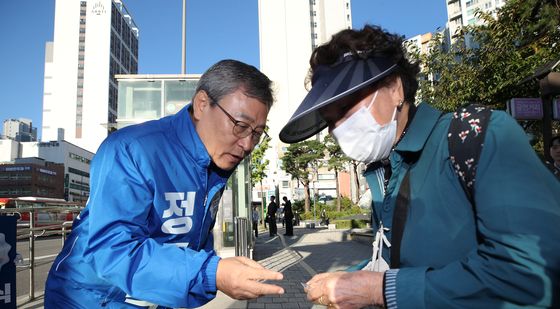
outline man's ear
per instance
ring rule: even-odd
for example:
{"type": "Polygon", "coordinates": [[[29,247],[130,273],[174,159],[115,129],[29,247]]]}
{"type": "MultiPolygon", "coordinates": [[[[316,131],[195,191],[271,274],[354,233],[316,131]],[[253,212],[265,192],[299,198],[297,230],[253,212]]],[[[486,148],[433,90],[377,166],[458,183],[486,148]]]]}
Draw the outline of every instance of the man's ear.
{"type": "Polygon", "coordinates": [[[199,90],[195,95],[193,99],[193,117],[195,121],[197,121],[201,119],[204,112],[210,105],[210,99],[208,95],[205,90],[199,90]]]}

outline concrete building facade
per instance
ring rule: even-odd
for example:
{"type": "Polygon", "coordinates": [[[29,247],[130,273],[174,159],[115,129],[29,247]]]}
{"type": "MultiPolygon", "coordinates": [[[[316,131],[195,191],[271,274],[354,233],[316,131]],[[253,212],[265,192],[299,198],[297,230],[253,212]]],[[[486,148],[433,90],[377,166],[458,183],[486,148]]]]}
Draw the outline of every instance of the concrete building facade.
{"type": "Polygon", "coordinates": [[[0,198],[6,198],[28,196],[56,198],[63,198],[64,165],[46,161],[39,158],[26,158],[24,159],[16,159],[14,163],[0,164],[0,198]]]}
{"type": "Polygon", "coordinates": [[[33,127],[31,119],[19,118],[21,119],[8,119],[4,120],[3,125],[3,135],[7,138],[15,140],[20,142],[37,141],[37,128],[33,127]]]}
{"type": "Polygon", "coordinates": [[[63,198],[68,201],[78,202],[84,205],[89,196],[90,188],[90,165],[94,155],[95,154],[69,142],[64,140],[56,140],[48,142],[33,142],[21,143],[21,147],[20,158],[37,157],[46,161],[63,164],[64,168],[63,198]]]}
{"type": "Polygon", "coordinates": [[[56,0],[55,9],[54,42],[46,43],[43,105],[42,140],[57,140],[59,128],[63,129],[65,133],[64,139],[93,153],[116,124],[117,110],[117,84],[113,75],[123,73],[138,73],[138,29],[122,1],[118,0],[56,0]]]}
{"type": "Polygon", "coordinates": [[[270,162],[269,169],[262,188],[257,184],[253,192],[253,200],[261,200],[261,190],[268,196],[278,194],[291,198],[296,195],[299,190],[296,182],[291,180],[291,176],[284,173],[281,169],[281,158],[288,146],[279,141],[278,134],[282,127],[288,120],[307,93],[307,89],[305,84],[309,69],[309,59],[313,49],[329,40],[333,34],[343,29],[350,29],[352,24],[350,0],[317,0],[301,1],[279,0],[258,0],[259,22],[260,70],[266,74],[274,83],[276,101],[271,110],[268,122],[269,134],[272,138],[271,147],[266,153],[266,157],[270,162]]]}
{"type": "Polygon", "coordinates": [[[452,42],[457,34],[459,28],[469,25],[479,25],[484,22],[475,16],[477,11],[480,11],[493,14],[495,16],[496,10],[504,5],[507,0],[447,0],[446,2],[447,6],[448,20],[447,24],[452,42]]]}

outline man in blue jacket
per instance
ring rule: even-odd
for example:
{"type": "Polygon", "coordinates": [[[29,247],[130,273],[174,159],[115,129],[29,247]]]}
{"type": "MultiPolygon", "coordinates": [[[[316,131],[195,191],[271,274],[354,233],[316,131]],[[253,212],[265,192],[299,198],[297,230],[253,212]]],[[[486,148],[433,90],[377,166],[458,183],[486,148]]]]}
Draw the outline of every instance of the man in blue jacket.
{"type": "Polygon", "coordinates": [[[267,116],[273,101],[271,81],[254,67],[234,60],[223,60],[211,67],[201,78],[191,103],[174,115],[122,129],[110,135],[101,145],[92,162],[90,198],[85,209],[74,223],[73,230],[62,251],[54,262],[46,283],[45,308],[132,308],[199,307],[215,297],[217,289],[235,299],[247,299],[266,294],[280,294],[284,292],[281,287],[260,282],[264,280],[281,280],[283,275],[266,269],[250,259],[238,257],[220,259],[214,251],[212,233],[219,202],[227,180],[235,168],[253,149],[263,136],[267,116]]]}

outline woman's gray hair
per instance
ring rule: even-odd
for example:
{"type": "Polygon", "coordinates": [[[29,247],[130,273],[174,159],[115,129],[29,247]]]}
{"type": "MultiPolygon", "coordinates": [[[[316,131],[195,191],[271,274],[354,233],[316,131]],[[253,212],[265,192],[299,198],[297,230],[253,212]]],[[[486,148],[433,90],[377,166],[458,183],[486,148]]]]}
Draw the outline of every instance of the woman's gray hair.
{"type": "Polygon", "coordinates": [[[241,89],[246,96],[256,99],[266,105],[269,111],[274,100],[271,80],[264,74],[255,67],[236,60],[227,59],[217,62],[204,73],[198,83],[195,94],[202,90],[206,92],[214,104],[221,100],[225,96],[241,89]]]}

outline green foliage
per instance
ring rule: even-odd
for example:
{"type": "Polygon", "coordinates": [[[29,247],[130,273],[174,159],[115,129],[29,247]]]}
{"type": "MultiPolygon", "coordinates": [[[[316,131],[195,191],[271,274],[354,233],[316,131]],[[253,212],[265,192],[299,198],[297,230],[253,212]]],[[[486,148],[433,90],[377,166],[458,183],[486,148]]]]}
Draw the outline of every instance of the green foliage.
{"type": "Polygon", "coordinates": [[[304,200],[295,200],[292,204],[292,209],[295,214],[296,210],[299,214],[303,214],[304,212],[304,200]]]}
{"type": "Polygon", "coordinates": [[[324,137],[323,142],[329,158],[327,162],[327,166],[329,170],[342,171],[344,170],[344,166],[351,160],[345,155],[338,144],[334,139],[331,134],[324,137]]]}
{"type": "Polygon", "coordinates": [[[538,97],[538,86],[535,82],[523,83],[522,81],[533,74],[536,69],[549,61],[557,59],[560,52],[560,11],[554,1],[546,0],[510,0],[497,12],[499,18],[495,19],[490,15],[478,12],[477,18],[484,20],[486,24],[461,28],[455,43],[448,47],[443,35],[436,35],[430,45],[431,53],[417,56],[423,65],[420,87],[420,98],[443,110],[450,111],[467,102],[477,102],[496,108],[504,109],[507,100],[514,97],[538,97]],[[471,43],[476,42],[473,49],[471,43]]]}
{"type": "Polygon", "coordinates": [[[341,209],[341,205],[339,189],[338,174],[339,171],[343,171],[345,166],[352,160],[345,155],[338,144],[336,142],[331,134],[325,136],[323,143],[324,142],[328,155],[328,159],[327,164],[329,170],[334,170],[335,172],[336,185],[337,209],[339,212],[341,209]]]}
{"type": "Polygon", "coordinates": [[[290,145],[282,158],[282,164],[281,168],[287,173],[291,175],[292,179],[296,179],[301,183],[302,183],[305,189],[305,212],[309,211],[309,179],[310,173],[317,169],[322,165],[320,160],[324,158],[325,147],[321,142],[314,140],[308,140],[290,145]]]}
{"type": "MultiPolygon", "coordinates": [[[[450,47],[447,43],[447,38],[441,33],[434,36],[430,44],[429,53],[420,55],[416,50],[412,52],[412,57],[420,61],[422,66],[418,96],[420,101],[424,101],[444,111],[451,111],[464,104],[472,102],[480,103],[496,109],[505,109],[508,99],[519,97],[539,97],[539,87],[536,79],[530,80],[538,68],[552,61],[558,60],[560,56],[560,12],[558,1],[546,0],[510,0],[497,11],[497,18],[479,11],[475,17],[484,21],[484,25],[474,25],[462,28],[456,34],[456,40],[450,47]]],[[[541,121],[526,121],[520,123],[527,133],[535,137],[534,149],[542,156],[542,148],[539,143],[542,139],[541,121]]],[[[553,130],[559,130],[559,122],[553,122],[553,130]]]]}
{"type": "Polygon", "coordinates": [[[270,148],[269,144],[271,139],[269,136],[265,136],[260,144],[257,145],[251,154],[251,162],[250,160],[251,172],[252,185],[254,188],[254,184],[262,181],[266,176],[266,169],[269,164],[269,160],[264,158],[266,150],[270,148]]]}
{"type": "Polygon", "coordinates": [[[337,229],[341,229],[360,228],[364,228],[368,227],[368,225],[369,221],[365,220],[358,220],[350,219],[352,220],[347,220],[341,219],[343,220],[336,220],[329,222],[335,224],[337,229]]]}
{"type": "MultiPolygon", "coordinates": [[[[350,199],[343,197],[341,200],[345,206],[342,211],[337,211],[334,205],[329,205],[322,203],[317,203],[315,207],[316,207],[316,219],[320,221],[320,215],[323,208],[326,210],[326,214],[328,218],[332,221],[337,219],[360,214],[364,214],[370,215],[370,210],[366,211],[358,206],[352,203],[350,199]]],[[[310,211],[302,213],[301,217],[303,221],[304,220],[313,220],[313,208],[311,208],[310,211]]],[[[303,201],[295,201],[292,205],[293,209],[295,204],[303,205],[303,201]]]]}
{"type": "Polygon", "coordinates": [[[359,208],[359,206],[355,205],[350,198],[346,197],[342,197],[341,200],[341,210],[345,210],[352,209],[355,207],[359,208]]]}

